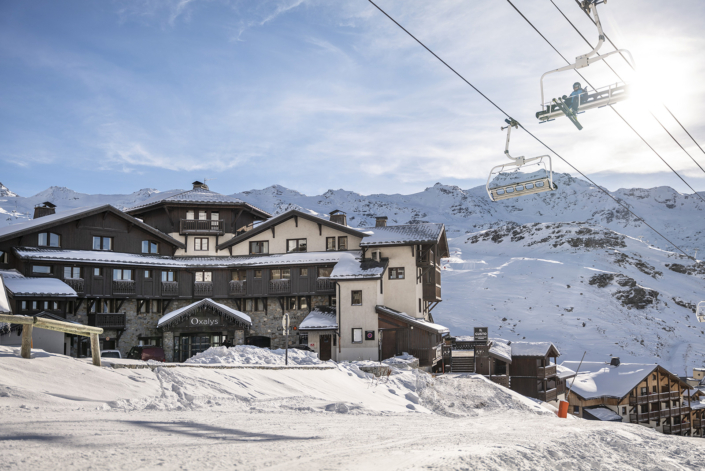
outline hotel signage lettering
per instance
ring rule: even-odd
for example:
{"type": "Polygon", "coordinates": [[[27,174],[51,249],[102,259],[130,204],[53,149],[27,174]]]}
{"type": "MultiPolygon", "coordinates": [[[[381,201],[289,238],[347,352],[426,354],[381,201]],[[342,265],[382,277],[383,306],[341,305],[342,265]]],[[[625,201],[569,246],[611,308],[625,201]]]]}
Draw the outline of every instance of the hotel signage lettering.
{"type": "Polygon", "coordinates": [[[487,342],[488,338],[488,328],[486,327],[475,327],[474,330],[474,340],[477,342],[487,342]]]}
{"type": "Polygon", "coordinates": [[[190,325],[195,326],[215,326],[220,325],[220,318],[206,318],[190,317],[190,325]]]}

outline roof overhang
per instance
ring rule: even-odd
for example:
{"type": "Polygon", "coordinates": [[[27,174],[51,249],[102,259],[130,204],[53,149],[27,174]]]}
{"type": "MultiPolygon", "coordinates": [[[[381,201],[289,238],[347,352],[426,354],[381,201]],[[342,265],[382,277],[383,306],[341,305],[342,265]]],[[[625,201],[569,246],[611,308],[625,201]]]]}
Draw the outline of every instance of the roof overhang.
{"type": "Polygon", "coordinates": [[[375,310],[378,315],[383,315],[388,316],[396,320],[432,333],[441,334],[449,332],[449,329],[441,325],[427,322],[425,320],[413,318],[407,314],[381,305],[376,305],[375,310]]]}
{"type": "Polygon", "coordinates": [[[205,311],[209,311],[222,317],[227,317],[244,326],[251,326],[252,322],[249,316],[241,312],[224,305],[216,302],[209,298],[206,298],[171,312],[159,319],[157,326],[159,328],[163,328],[180,323],[183,319],[205,311]]]}

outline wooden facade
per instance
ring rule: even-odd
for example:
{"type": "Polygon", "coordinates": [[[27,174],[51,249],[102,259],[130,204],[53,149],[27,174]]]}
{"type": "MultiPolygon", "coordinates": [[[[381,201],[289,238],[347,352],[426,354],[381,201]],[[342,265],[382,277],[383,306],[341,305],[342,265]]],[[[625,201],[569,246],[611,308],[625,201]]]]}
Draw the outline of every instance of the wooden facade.
{"type": "Polygon", "coordinates": [[[422,328],[409,322],[405,322],[398,317],[389,315],[378,310],[378,325],[381,339],[380,344],[380,361],[406,352],[419,359],[419,366],[426,367],[432,367],[442,360],[442,335],[436,331],[422,328]]]}

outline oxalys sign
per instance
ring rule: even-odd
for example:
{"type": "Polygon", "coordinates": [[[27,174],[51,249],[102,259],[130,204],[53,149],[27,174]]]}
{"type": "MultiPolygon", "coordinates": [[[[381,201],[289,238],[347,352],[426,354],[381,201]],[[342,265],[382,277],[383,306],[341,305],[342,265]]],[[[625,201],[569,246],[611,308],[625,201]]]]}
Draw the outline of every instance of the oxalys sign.
{"type": "Polygon", "coordinates": [[[221,324],[221,319],[217,317],[191,317],[189,320],[189,325],[194,327],[198,326],[202,326],[206,327],[211,326],[216,326],[221,324]]]}

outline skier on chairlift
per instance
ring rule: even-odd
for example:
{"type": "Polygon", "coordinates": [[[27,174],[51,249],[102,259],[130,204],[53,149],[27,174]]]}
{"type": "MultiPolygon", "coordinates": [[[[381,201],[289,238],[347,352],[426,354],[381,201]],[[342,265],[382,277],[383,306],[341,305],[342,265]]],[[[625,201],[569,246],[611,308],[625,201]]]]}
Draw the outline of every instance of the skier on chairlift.
{"type": "Polygon", "coordinates": [[[568,105],[572,110],[574,114],[577,113],[579,105],[585,102],[587,95],[587,90],[582,89],[580,82],[575,82],[573,85],[573,92],[571,93],[569,98],[564,96],[563,95],[563,99],[568,105]]]}

